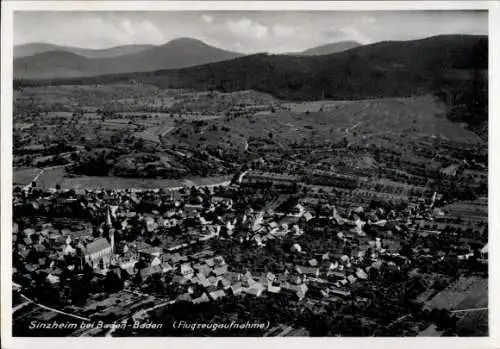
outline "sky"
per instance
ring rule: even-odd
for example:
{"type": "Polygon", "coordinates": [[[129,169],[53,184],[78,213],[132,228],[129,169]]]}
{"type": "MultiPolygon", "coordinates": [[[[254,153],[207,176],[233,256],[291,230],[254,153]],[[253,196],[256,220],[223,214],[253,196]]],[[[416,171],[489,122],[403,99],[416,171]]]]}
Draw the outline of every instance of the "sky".
{"type": "Polygon", "coordinates": [[[488,13],[484,11],[333,11],[300,12],[286,11],[189,11],[183,12],[161,11],[152,12],[80,11],[64,12],[46,11],[40,12],[25,11],[14,13],[14,45],[38,42],[42,42],[68,46],[99,49],[131,44],[150,44],[159,45],[180,37],[192,37],[221,48],[244,53],[266,52],[277,53],[301,51],[316,46],[340,41],[351,40],[364,44],[390,40],[409,40],[444,34],[488,34],[488,13]]]}

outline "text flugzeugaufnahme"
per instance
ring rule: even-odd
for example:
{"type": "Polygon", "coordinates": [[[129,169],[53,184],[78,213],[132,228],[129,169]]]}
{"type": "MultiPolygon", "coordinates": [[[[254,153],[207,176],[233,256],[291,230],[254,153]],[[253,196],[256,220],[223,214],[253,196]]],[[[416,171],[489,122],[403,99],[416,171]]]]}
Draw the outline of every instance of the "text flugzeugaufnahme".
{"type": "Polygon", "coordinates": [[[172,325],[174,329],[189,329],[193,331],[198,330],[210,330],[215,331],[223,329],[223,330],[236,329],[234,330],[255,329],[268,329],[270,325],[269,321],[266,323],[253,323],[248,321],[241,323],[234,321],[227,323],[213,323],[215,322],[208,323],[192,322],[192,323],[183,320],[179,321],[174,321],[172,325]]]}

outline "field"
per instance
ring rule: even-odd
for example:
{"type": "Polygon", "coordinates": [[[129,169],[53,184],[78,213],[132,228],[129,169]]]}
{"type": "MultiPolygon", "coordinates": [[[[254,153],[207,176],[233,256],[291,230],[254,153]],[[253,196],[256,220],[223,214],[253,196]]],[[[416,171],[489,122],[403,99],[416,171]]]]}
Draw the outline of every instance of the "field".
{"type": "Polygon", "coordinates": [[[463,318],[458,321],[457,326],[457,332],[459,336],[488,336],[489,331],[488,326],[488,317],[489,313],[488,310],[481,310],[467,313],[463,318]]]}
{"type": "Polygon", "coordinates": [[[472,132],[442,117],[444,106],[434,98],[429,96],[422,97],[336,102],[326,111],[309,111],[311,105],[317,106],[326,102],[314,102],[294,103],[291,111],[278,111],[269,115],[259,115],[219,120],[209,123],[209,127],[198,131],[190,125],[185,125],[179,129],[177,141],[192,145],[201,143],[218,144],[240,148],[248,141],[252,148],[251,139],[261,139],[280,147],[285,147],[293,143],[315,144],[341,141],[345,138],[351,144],[366,146],[371,144],[393,148],[396,142],[401,144],[422,139],[438,139],[469,143],[483,143],[481,139],[472,132]]]}
{"type": "Polygon", "coordinates": [[[150,127],[143,131],[134,133],[134,136],[141,139],[152,142],[160,142],[160,138],[165,136],[166,135],[174,129],[174,127],[173,123],[165,122],[163,125],[150,127]]]}
{"type": "Polygon", "coordinates": [[[126,114],[148,113],[163,114],[188,114],[192,113],[203,114],[203,119],[207,116],[219,115],[226,110],[236,105],[253,104],[271,104],[276,102],[275,98],[267,94],[249,90],[225,93],[215,91],[207,92],[198,92],[181,89],[163,89],[151,84],[129,83],[117,83],[119,84],[99,85],[101,84],[31,87],[26,87],[21,91],[16,91],[14,105],[15,112],[32,111],[34,106],[43,112],[67,112],[71,115],[76,110],[84,109],[89,112],[95,112],[99,109],[126,114]]]}
{"type": "Polygon", "coordinates": [[[116,177],[95,177],[82,176],[74,178],[65,178],[62,183],[62,188],[81,189],[153,189],[165,188],[164,189],[196,185],[213,185],[227,181],[227,178],[214,177],[210,178],[195,178],[179,180],[157,179],[126,178],[116,177]]]}
{"type": "Polygon", "coordinates": [[[475,201],[466,201],[456,202],[452,204],[442,207],[449,217],[460,217],[465,221],[482,222],[480,221],[486,222],[488,218],[488,208],[487,201],[479,199],[475,201]]]}
{"type": "MultiPolygon", "coordinates": [[[[127,178],[107,176],[109,177],[88,176],[66,177],[62,168],[44,170],[43,174],[37,179],[37,186],[44,188],[54,188],[59,184],[62,188],[71,189],[102,189],[146,189],[169,188],[197,185],[203,186],[208,185],[215,185],[230,180],[226,177],[208,177],[204,178],[198,177],[177,180],[159,179],[127,178]]],[[[14,180],[14,185],[25,185],[31,183],[31,181],[40,171],[40,169],[32,169],[15,169],[13,174],[14,180]]]]}
{"type": "Polygon", "coordinates": [[[317,112],[322,111],[328,111],[332,110],[341,105],[350,102],[342,101],[321,100],[319,101],[307,102],[303,102],[285,103],[283,106],[293,112],[296,113],[317,112]]]}
{"type": "Polygon", "coordinates": [[[460,310],[472,308],[478,308],[487,306],[488,302],[488,280],[486,279],[474,277],[461,277],[459,280],[442,291],[430,300],[426,302],[425,306],[428,310],[434,308],[452,310],[460,310]]]}
{"type": "Polygon", "coordinates": [[[36,168],[14,168],[13,171],[13,184],[16,185],[25,185],[30,184],[34,177],[39,173],[40,173],[40,169],[36,168]]]}

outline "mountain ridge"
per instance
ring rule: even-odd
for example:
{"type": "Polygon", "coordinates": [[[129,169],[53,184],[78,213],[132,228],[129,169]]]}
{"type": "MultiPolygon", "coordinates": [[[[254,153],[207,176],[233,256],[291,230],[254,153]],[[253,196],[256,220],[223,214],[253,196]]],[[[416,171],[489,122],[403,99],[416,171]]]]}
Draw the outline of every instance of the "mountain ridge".
{"type": "Polygon", "coordinates": [[[207,44],[199,40],[190,38],[179,38],[158,46],[154,46],[135,52],[114,57],[88,58],[72,52],[61,50],[43,52],[35,55],[14,59],[14,77],[19,78],[35,79],[54,78],[68,78],[94,76],[122,73],[152,71],[163,69],[175,69],[221,61],[241,56],[239,53],[223,50],[207,44]],[[66,54],[71,52],[73,56],[66,54]]]}
{"type": "Polygon", "coordinates": [[[410,41],[389,41],[361,46],[342,52],[328,55],[312,56],[297,56],[262,54],[250,55],[204,65],[173,70],[160,70],[152,72],[106,75],[92,78],[56,79],[41,81],[16,80],[17,87],[45,84],[61,85],[68,84],[108,84],[121,82],[153,84],[165,88],[188,88],[198,90],[218,90],[227,92],[250,89],[272,94],[276,97],[292,100],[343,99],[364,99],[386,97],[399,97],[435,93],[444,89],[452,89],[459,90],[465,84],[471,84],[477,73],[488,69],[488,36],[454,35],[445,35],[410,41]]]}
{"type": "Polygon", "coordinates": [[[102,49],[84,48],[39,42],[37,43],[31,43],[14,46],[14,58],[22,58],[53,51],[65,51],[79,55],[88,58],[104,58],[115,57],[126,54],[136,53],[146,49],[154,47],[156,45],[142,44],[135,44],[115,46],[102,49]]]}

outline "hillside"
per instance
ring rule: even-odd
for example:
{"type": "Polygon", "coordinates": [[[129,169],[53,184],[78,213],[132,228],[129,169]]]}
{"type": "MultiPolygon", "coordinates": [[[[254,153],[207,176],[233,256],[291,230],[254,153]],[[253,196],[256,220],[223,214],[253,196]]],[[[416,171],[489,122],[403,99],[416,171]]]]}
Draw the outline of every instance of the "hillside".
{"type": "Polygon", "coordinates": [[[192,148],[202,144],[231,149],[237,148],[243,149],[248,142],[250,150],[258,144],[266,143],[268,147],[287,147],[293,144],[319,144],[340,142],[345,138],[349,143],[363,146],[376,145],[390,148],[397,143],[406,144],[407,142],[436,139],[475,144],[483,144],[482,140],[472,132],[442,117],[446,107],[439,100],[431,96],[404,98],[387,98],[371,100],[330,102],[332,101],[289,103],[290,111],[281,111],[267,115],[256,115],[252,117],[243,117],[228,119],[207,120],[205,128],[189,122],[184,123],[169,134],[168,142],[176,145],[187,144],[192,148]],[[321,110],[316,109],[314,104],[320,104],[321,110]]]}
{"type": "Polygon", "coordinates": [[[57,45],[44,43],[31,43],[29,44],[14,46],[14,58],[18,58],[27,57],[43,53],[55,51],[64,51],[88,58],[105,58],[114,57],[141,52],[141,51],[155,47],[154,45],[149,45],[143,44],[118,46],[105,49],[90,49],[57,45]]]}
{"type": "Polygon", "coordinates": [[[412,41],[383,42],[356,48],[336,54],[319,56],[294,56],[261,54],[246,56],[226,61],[183,69],[113,75],[79,79],[60,79],[40,81],[16,81],[14,86],[47,85],[101,84],[123,82],[140,82],[166,88],[190,88],[198,90],[214,89],[226,92],[251,89],[271,94],[278,98],[296,100],[339,99],[354,100],[387,97],[397,97],[428,94],[445,89],[453,90],[462,89],[464,85],[471,84],[472,72],[487,70],[488,54],[488,42],[486,36],[448,35],[412,41]]]}
{"type": "MultiPolygon", "coordinates": [[[[27,57],[18,58],[14,60],[14,77],[24,79],[38,79],[84,77],[122,73],[153,71],[163,69],[174,69],[199,65],[226,60],[240,56],[240,54],[212,47],[198,40],[187,38],[181,38],[169,42],[163,45],[144,49],[134,53],[120,55],[115,57],[93,58],[88,58],[76,53],[63,50],[45,52],[27,57]]],[[[114,48],[115,52],[121,49],[114,48]]]]}
{"type": "Polygon", "coordinates": [[[363,46],[359,43],[354,41],[344,41],[323,45],[308,49],[297,54],[300,55],[309,56],[324,55],[342,52],[361,46],[363,46]]]}

